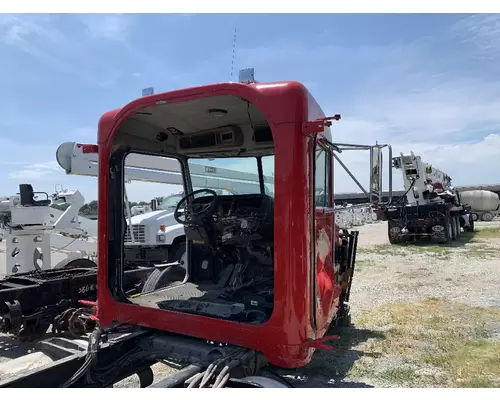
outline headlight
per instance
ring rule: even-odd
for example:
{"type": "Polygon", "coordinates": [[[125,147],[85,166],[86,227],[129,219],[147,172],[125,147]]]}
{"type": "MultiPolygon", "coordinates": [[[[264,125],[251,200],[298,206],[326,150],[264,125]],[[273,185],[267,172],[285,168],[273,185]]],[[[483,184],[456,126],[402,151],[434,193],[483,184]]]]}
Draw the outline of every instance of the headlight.
{"type": "Polygon", "coordinates": [[[164,234],[160,234],[158,235],[157,236],[157,241],[164,242],[165,240],[166,239],[164,234]]]}

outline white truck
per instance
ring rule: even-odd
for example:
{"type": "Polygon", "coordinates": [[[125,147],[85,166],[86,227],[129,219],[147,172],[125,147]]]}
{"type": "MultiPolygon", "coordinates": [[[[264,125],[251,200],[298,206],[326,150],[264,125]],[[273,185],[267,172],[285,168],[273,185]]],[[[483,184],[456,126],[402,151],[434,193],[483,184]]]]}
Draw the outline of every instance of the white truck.
{"type": "MultiPolygon", "coordinates": [[[[1,263],[0,277],[9,276],[13,274],[54,269],[51,259],[53,243],[56,238],[59,245],[68,250],[75,239],[71,237],[57,235],[53,234],[65,234],[73,236],[83,235],[87,233],[81,224],[78,213],[85,201],[81,193],[76,190],[58,190],[50,196],[46,193],[33,191],[33,187],[29,184],[20,184],[19,193],[0,201],[0,227],[4,229],[6,238],[5,263],[1,263]],[[63,213],[51,207],[55,204],[70,204],[63,213]]],[[[80,259],[95,252],[96,246],[91,243],[81,242],[78,251],[71,254],[61,263],[68,264],[73,257],[80,259]]]]}
{"type": "Polygon", "coordinates": [[[392,244],[404,242],[420,237],[425,237],[444,244],[449,244],[460,236],[462,227],[465,231],[474,231],[474,221],[470,211],[470,207],[463,204],[458,193],[452,185],[450,176],[429,164],[423,162],[420,157],[411,152],[392,159],[393,167],[401,171],[406,192],[400,199],[386,206],[384,210],[385,217],[388,221],[388,234],[389,240],[392,244]],[[403,203],[406,197],[408,203],[403,203]]]}
{"type": "Polygon", "coordinates": [[[471,207],[471,213],[474,220],[479,220],[488,222],[493,220],[495,217],[500,216],[500,199],[498,194],[488,190],[469,190],[460,192],[460,197],[463,202],[471,207]]]}
{"type": "MultiPolygon", "coordinates": [[[[156,210],[133,216],[127,197],[125,200],[128,228],[124,239],[126,260],[131,264],[148,262],[154,264],[177,261],[183,264],[186,249],[184,227],[175,221],[173,215],[178,202],[185,196],[181,193],[177,193],[166,198],[156,210]]],[[[193,164],[190,167],[192,173],[197,175],[192,178],[193,188],[199,187],[212,189],[220,194],[248,193],[249,186],[255,186],[259,192],[259,175],[251,173],[236,171],[229,169],[210,167],[208,173],[205,165],[193,164]]],[[[127,157],[125,170],[127,180],[181,185],[182,181],[178,163],[172,160],[134,154],[127,157]]],[[[60,145],[56,153],[56,157],[60,166],[69,174],[97,177],[98,172],[97,163],[97,153],[88,150],[95,145],[89,145],[72,142],[67,142],[60,145]]],[[[264,182],[272,185],[273,177],[264,176],[264,182]]],[[[269,187],[265,185],[265,193],[270,193],[269,187]]]]}
{"type": "Polygon", "coordinates": [[[151,212],[152,210],[150,206],[144,205],[136,205],[131,208],[131,214],[134,216],[151,212]]]}

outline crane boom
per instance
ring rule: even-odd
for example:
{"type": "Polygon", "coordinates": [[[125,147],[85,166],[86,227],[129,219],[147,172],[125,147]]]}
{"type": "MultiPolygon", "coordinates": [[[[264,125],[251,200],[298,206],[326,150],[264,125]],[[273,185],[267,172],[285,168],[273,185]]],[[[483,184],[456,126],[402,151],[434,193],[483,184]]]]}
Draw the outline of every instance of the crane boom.
{"type": "Polygon", "coordinates": [[[393,157],[393,167],[401,170],[403,176],[403,180],[409,205],[417,203],[421,205],[432,203],[440,200],[439,195],[445,193],[455,197],[455,190],[451,183],[451,179],[449,175],[434,167],[430,164],[423,162],[420,156],[416,156],[412,151],[408,154],[401,153],[400,157],[393,157]]]}
{"type": "MultiPolygon", "coordinates": [[[[127,180],[182,185],[183,181],[179,164],[176,160],[160,157],[145,156],[140,154],[132,154],[127,157],[127,164],[125,168],[125,175],[127,180]]],[[[248,190],[249,181],[259,183],[259,175],[257,174],[207,166],[193,163],[189,166],[193,187],[199,187],[215,189],[225,189],[229,186],[236,192],[248,190]]],[[[84,144],[73,142],[65,142],[58,147],[56,154],[56,158],[60,166],[69,174],[98,177],[98,145],[84,144]]],[[[273,183],[273,177],[263,176],[264,183],[273,183]]]]}
{"type": "Polygon", "coordinates": [[[388,221],[388,234],[390,243],[394,244],[406,242],[424,236],[443,244],[449,244],[460,236],[462,229],[470,232],[474,230],[474,222],[470,212],[470,208],[461,203],[459,195],[452,185],[450,176],[442,171],[422,161],[421,157],[411,152],[407,154],[400,153],[400,156],[392,159],[394,168],[401,170],[408,204],[397,203],[388,205],[384,212],[385,216],[388,221]]]}

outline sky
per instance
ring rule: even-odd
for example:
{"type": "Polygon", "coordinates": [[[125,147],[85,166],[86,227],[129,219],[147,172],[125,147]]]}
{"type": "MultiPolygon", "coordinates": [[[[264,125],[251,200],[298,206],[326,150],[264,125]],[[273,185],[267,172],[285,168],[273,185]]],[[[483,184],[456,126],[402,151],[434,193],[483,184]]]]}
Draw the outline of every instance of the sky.
{"type": "MultiPolygon", "coordinates": [[[[204,15],[182,14],[144,15],[4,15],[0,16],[0,105],[0,196],[14,195],[20,183],[31,183],[36,191],[52,192],[56,185],[80,190],[88,202],[97,198],[97,177],[66,176],[55,160],[56,147],[67,141],[95,143],[98,119],[106,111],[120,107],[140,96],[143,88],[153,86],[157,92],[237,79],[239,69],[253,67],[258,82],[296,80],[305,84],[328,115],[340,113],[343,119],[332,126],[333,141],[363,144],[390,143],[395,153],[412,151],[451,176],[455,185],[500,183],[497,173],[500,156],[500,81],[497,77],[500,58],[500,15],[421,14],[403,15],[204,15]],[[237,31],[233,78],[231,72],[234,27],[237,31]]],[[[168,194],[176,188],[135,182],[127,186],[130,201],[141,201],[168,194]]],[[[369,179],[369,164],[367,152],[341,154],[341,159],[365,185],[369,179]]],[[[337,164],[335,189],[337,193],[360,190],[337,164]]],[[[401,179],[395,170],[394,187],[401,188],[401,179]]]]}

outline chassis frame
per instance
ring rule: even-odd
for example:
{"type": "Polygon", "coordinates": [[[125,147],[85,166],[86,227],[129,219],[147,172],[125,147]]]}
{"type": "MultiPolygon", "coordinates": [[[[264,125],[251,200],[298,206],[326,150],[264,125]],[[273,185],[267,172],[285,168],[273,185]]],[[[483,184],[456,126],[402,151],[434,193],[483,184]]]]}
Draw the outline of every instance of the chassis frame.
{"type": "MultiPolygon", "coordinates": [[[[94,328],[95,324],[91,317],[92,312],[90,308],[85,309],[82,305],[92,305],[97,295],[97,265],[89,259],[76,259],[70,261],[62,267],[46,271],[36,271],[11,275],[0,281],[0,331],[12,334],[21,340],[33,340],[42,336],[46,333],[51,324],[54,331],[59,332],[68,330],[76,336],[80,335],[94,328]]],[[[130,291],[137,291],[156,267],[128,267],[124,275],[124,287],[130,291]]]]}
{"type": "MultiPolygon", "coordinates": [[[[289,382],[275,373],[263,354],[255,350],[225,343],[221,343],[127,324],[116,324],[106,329],[98,327],[90,334],[87,348],[77,341],[62,337],[52,337],[39,342],[36,347],[53,360],[46,365],[1,381],[0,387],[19,388],[39,387],[43,388],[66,387],[110,387],[124,379],[137,374],[141,388],[224,387],[234,388],[293,387],[289,382]],[[156,362],[164,362],[180,368],[177,373],[155,382],[152,367],[156,362]]],[[[350,321],[349,306],[350,290],[354,273],[359,232],[343,230],[347,240],[336,251],[336,263],[339,267],[343,290],[338,311],[330,326],[334,328],[344,321],[350,321]]],[[[313,348],[331,350],[328,341],[338,339],[338,336],[325,336],[305,344],[313,348]]],[[[150,268],[143,268],[140,272],[144,272],[150,268]]]]}
{"type": "Polygon", "coordinates": [[[49,364],[5,380],[0,382],[0,388],[21,388],[34,387],[41,388],[70,387],[74,388],[91,387],[97,388],[110,387],[129,376],[137,375],[142,388],[165,388],[204,387],[210,380],[219,387],[248,388],[271,387],[291,387],[290,383],[270,372],[265,372],[269,367],[263,355],[250,349],[168,333],[132,326],[120,325],[105,331],[98,328],[90,335],[88,348],[68,339],[62,338],[50,338],[40,342],[38,348],[54,360],[49,364]],[[168,363],[180,368],[177,373],[155,382],[151,365],[168,358],[168,363]],[[208,376],[207,372],[212,372],[208,381],[202,382],[208,376]]]}

